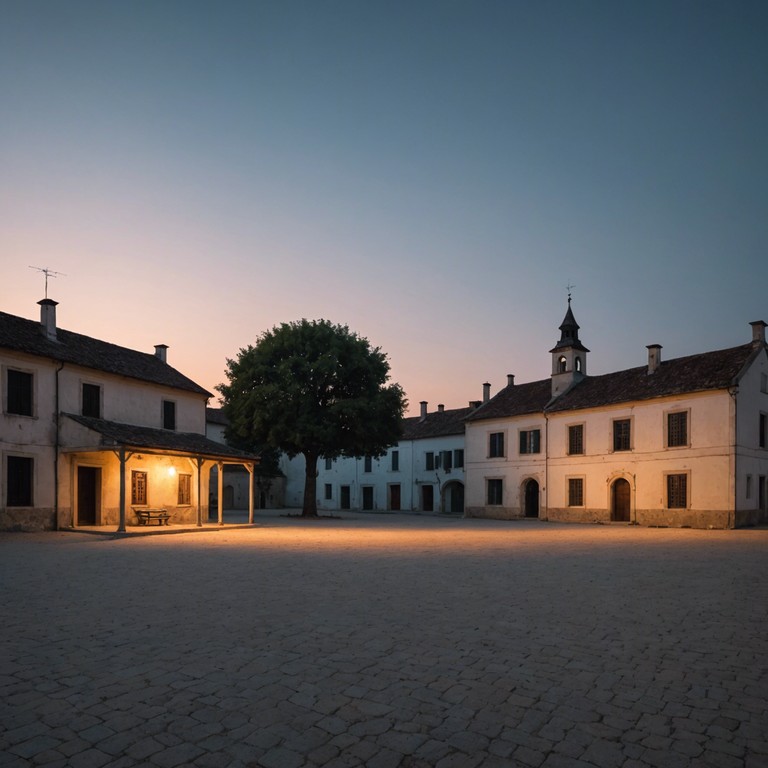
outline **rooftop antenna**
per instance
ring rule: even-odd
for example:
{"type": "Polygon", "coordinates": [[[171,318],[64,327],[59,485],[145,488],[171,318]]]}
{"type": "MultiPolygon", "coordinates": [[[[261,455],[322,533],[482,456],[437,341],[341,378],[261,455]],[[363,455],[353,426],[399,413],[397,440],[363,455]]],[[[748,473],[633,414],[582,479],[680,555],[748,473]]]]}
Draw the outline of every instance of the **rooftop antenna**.
{"type": "Polygon", "coordinates": [[[568,292],[568,302],[570,306],[571,300],[571,295],[572,289],[576,287],[575,285],[569,284],[566,287],[566,288],[568,292]]]}
{"type": "Polygon", "coordinates": [[[36,270],[36,271],[44,273],[45,277],[45,299],[49,298],[48,297],[47,293],[48,287],[48,281],[49,277],[67,276],[63,273],[55,271],[48,268],[42,268],[30,265],[29,268],[36,270]]]}

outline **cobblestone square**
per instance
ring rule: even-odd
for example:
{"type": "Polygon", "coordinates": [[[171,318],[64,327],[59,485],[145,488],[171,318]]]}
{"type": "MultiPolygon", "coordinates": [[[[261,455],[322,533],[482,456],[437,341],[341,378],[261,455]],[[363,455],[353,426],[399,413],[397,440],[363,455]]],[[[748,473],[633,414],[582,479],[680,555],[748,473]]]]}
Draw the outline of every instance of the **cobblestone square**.
{"type": "Polygon", "coordinates": [[[211,766],[280,768],[366,766],[374,768],[507,766],[629,768],[693,766],[764,768],[768,760],[768,530],[689,530],[351,513],[312,521],[262,512],[257,528],[118,538],[66,532],[0,535],[0,764],[6,768],[43,765],[65,768],[211,766]]]}

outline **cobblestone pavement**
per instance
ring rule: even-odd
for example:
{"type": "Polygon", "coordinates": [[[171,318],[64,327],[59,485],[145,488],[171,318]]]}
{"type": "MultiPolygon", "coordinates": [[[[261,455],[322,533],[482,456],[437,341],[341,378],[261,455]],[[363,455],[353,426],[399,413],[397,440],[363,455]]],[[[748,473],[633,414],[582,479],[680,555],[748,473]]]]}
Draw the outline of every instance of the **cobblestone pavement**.
{"type": "Polygon", "coordinates": [[[513,766],[631,768],[693,766],[731,768],[768,766],[768,530],[710,531],[450,519],[404,515],[355,515],[309,522],[277,515],[260,517],[262,528],[113,540],[79,533],[0,535],[0,765],[80,768],[154,766],[297,768],[301,766],[440,767],[513,766]]]}

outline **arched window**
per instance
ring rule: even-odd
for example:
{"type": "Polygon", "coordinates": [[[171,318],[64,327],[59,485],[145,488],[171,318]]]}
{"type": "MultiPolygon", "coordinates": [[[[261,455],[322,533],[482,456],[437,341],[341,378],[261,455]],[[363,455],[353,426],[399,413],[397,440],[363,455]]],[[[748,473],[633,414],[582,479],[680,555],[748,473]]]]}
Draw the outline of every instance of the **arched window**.
{"type": "Polygon", "coordinates": [[[567,360],[565,356],[561,356],[558,361],[558,372],[563,373],[567,371],[567,360]]]}

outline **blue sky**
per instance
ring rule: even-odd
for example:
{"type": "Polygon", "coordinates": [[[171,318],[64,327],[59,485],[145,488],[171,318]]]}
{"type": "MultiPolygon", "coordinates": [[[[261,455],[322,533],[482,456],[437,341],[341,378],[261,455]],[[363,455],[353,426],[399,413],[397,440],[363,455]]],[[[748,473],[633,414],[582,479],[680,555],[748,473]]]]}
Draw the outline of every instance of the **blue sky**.
{"type": "Polygon", "coordinates": [[[29,264],[63,272],[49,286],[61,326],[143,350],[166,342],[171,363],[209,389],[222,380],[225,360],[279,322],[322,317],[349,326],[386,352],[415,412],[421,399],[455,408],[480,397],[484,380],[497,392],[512,372],[519,382],[546,377],[571,283],[574,311],[590,353],[589,373],[602,373],[645,363],[647,343],[661,343],[666,358],[745,343],[753,320],[767,319],[768,190],[768,4],[761,2],[497,2],[431,1],[197,2],[45,2],[0,0],[0,99],[0,310],[36,318],[44,282],[29,264]]]}

